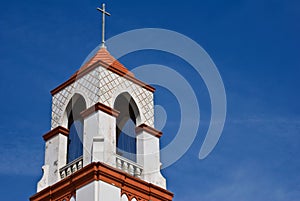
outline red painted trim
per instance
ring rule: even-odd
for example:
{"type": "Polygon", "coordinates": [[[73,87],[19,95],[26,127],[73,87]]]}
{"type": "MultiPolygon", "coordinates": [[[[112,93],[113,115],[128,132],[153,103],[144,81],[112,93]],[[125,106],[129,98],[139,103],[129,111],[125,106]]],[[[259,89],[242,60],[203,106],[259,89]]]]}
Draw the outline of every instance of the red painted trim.
{"type": "Polygon", "coordinates": [[[43,139],[46,141],[55,136],[59,134],[64,134],[62,135],[68,136],[69,134],[69,129],[65,128],[61,126],[58,126],[47,133],[43,135],[43,139]]]}
{"type": "Polygon", "coordinates": [[[116,117],[118,116],[120,112],[108,106],[106,106],[106,105],[99,102],[89,108],[82,112],[81,111],[81,115],[84,119],[85,118],[95,112],[100,110],[112,116],[116,117]]]}
{"type": "Polygon", "coordinates": [[[112,72],[117,74],[131,81],[136,84],[137,84],[146,89],[152,92],[156,91],[155,90],[155,88],[141,81],[136,78],[131,74],[130,73],[126,73],[113,66],[106,63],[100,60],[99,61],[93,64],[87,68],[81,71],[80,70],[78,71],[73,75],[65,82],[57,87],[51,91],[52,96],[54,95],[66,87],[74,83],[74,82],[93,70],[99,66],[99,65],[107,69],[112,72]]]}
{"type": "Polygon", "coordinates": [[[56,200],[62,196],[67,195],[88,184],[94,181],[102,181],[120,188],[122,192],[128,192],[131,194],[146,200],[161,201],[171,201],[174,195],[169,191],[155,185],[142,180],[132,176],[120,170],[100,162],[95,162],[86,166],[82,169],[74,173],[68,177],[62,180],[51,186],[50,186],[34,195],[30,199],[30,201],[43,201],[56,200]]]}
{"type": "Polygon", "coordinates": [[[144,124],[142,124],[137,127],[136,128],[136,133],[138,133],[144,131],[145,131],[159,138],[164,134],[160,131],[158,130],[156,130],[156,129],[149,126],[143,123],[144,124]]]}

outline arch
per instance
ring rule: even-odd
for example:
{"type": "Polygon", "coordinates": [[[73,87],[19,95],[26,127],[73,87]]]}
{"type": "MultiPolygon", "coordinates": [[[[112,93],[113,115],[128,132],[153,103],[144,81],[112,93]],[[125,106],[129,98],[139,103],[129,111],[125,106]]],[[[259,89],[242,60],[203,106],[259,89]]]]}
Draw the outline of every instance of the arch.
{"type": "Polygon", "coordinates": [[[111,99],[109,105],[111,105],[111,107],[114,107],[115,100],[116,100],[118,96],[122,94],[126,96],[128,97],[126,98],[132,98],[135,103],[140,113],[137,119],[137,125],[138,125],[142,124],[145,120],[145,118],[143,113],[142,106],[138,100],[137,96],[136,95],[131,88],[122,88],[121,85],[114,90],[114,91],[111,99]]]}
{"type": "MultiPolygon", "coordinates": [[[[85,91],[77,87],[77,88],[75,87],[71,97],[77,96],[79,95],[83,97],[86,102],[86,107],[88,108],[94,104],[89,97],[89,93],[88,95],[87,91],[85,91]]],[[[78,84],[77,85],[78,87],[78,84]]]]}
{"type": "Polygon", "coordinates": [[[70,106],[70,102],[72,102],[74,103],[77,99],[82,98],[83,98],[86,104],[86,108],[90,107],[91,105],[91,103],[88,98],[87,94],[83,91],[79,89],[75,89],[71,95],[67,97],[71,97],[72,98],[68,98],[68,104],[63,107],[65,108],[62,108],[64,112],[61,118],[61,126],[65,127],[66,129],[68,126],[68,115],[70,111],[71,107],[70,106]]]}
{"type": "Polygon", "coordinates": [[[114,109],[118,110],[120,113],[117,118],[116,121],[116,152],[117,154],[122,156],[133,161],[136,161],[136,147],[137,149],[136,136],[135,129],[137,124],[137,120],[140,120],[140,113],[136,104],[134,100],[130,95],[129,93],[125,92],[119,95],[115,100],[114,105],[114,109]]]}
{"type": "Polygon", "coordinates": [[[69,102],[66,108],[65,114],[67,120],[66,125],[69,130],[68,142],[67,153],[67,163],[69,163],[83,155],[83,136],[84,122],[82,116],[79,114],[87,108],[85,99],[81,95],[77,94],[74,94],[74,95],[69,102]]]}
{"type": "Polygon", "coordinates": [[[128,198],[126,194],[123,194],[121,197],[121,201],[128,201],[128,198]]]}

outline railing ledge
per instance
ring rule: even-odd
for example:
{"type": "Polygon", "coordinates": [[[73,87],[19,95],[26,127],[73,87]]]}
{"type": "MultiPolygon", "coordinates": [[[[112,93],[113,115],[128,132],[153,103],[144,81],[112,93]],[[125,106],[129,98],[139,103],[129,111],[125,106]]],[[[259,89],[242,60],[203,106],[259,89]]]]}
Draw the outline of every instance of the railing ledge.
{"type": "Polygon", "coordinates": [[[116,154],[115,156],[116,158],[116,167],[121,170],[129,174],[138,178],[140,178],[143,170],[143,167],[140,165],[128,159],[116,154]]]}
{"type": "Polygon", "coordinates": [[[61,179],[63,179],[69,176],[79,170],[82,169],[83,165],[83,158],[82,156],[69,163],[65,166],[61,168],[60,169],[59,171],[61,179]]]}

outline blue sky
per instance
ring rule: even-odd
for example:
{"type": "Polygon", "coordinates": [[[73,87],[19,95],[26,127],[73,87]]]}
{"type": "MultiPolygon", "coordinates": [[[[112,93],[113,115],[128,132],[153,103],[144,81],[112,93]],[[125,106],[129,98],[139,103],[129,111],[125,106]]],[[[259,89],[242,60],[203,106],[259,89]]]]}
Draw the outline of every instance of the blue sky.
{"type": "MultiPolygon", "coordinates": [[[[300,2],[295,0],[281,0],[267,1],[259,0],[161,1],[132,1],[106,1],[108,10],[113,14],[108,20],[107,38],[133,29],[153,27],[168,29],[184,34],[200,44],[209,54],[217,66],[222,77],[226,90],[228,105],[227,119],[221,139],[212,153],[204,160],[198,160],[198,153],[208,128],[210,117],[210,101],[206,87],[201,79],[193,77],[194,71],[188,64],[173,55],[155,51],[143,51],[134,53],[120,59],[122,63],[130,69],[149,63],[157,63],[170,66],[187,78],[195,90],[201,110],[201,121],[197,137],[187,153],[173,165],[163,170],[168,182],[168,189],[175,193],[175,201],[197,200],[208,201],[220,200],[259,201],[295,201],[300,199],[300,136],[299,81],[300,65],[299,53],[300,39],[300,2]]],[[[4,200],[26,200],[35,193],[36,185],[42,174],[41,167],[43,163],[44,145],[42,135],[50,129],[51,90],[64,81],[77,70],[90,51],[100,43],[100,17],[95,8],[103,2],[92,0],[85,1],[55,0],[1,1],[0,26],[0,63],[1,71],[0,88],[1,92],[0,141],[0,193],[4,200]]],[[[163,129],[162,146],[166,146],[174,137],[179,125],[178,104],[170,104],[174,98],[165,88],[157,87],[155,102],[165,107],[168,115],[167,123],[163,129]]]]}

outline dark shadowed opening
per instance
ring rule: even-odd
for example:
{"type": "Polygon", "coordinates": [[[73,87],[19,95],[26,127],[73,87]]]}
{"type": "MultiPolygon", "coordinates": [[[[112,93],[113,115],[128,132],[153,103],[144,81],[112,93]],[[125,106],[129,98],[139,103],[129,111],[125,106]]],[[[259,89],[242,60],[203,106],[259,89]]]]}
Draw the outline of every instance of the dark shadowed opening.
{"type": "Polygon", "coordinates": [[[122,156],[128,159],[136,162],[136,135],[135,131],[137,118],[139,116],[139,112],[136,104],[132,98],[128,93],[122,93],[117,97],[115,101],[114,108],[120,112],[120,113],[116,120],[116,138],[117,154],[122,156]]]}
{"type": "Polygon", "coordinates": [[[83,119],[80,114],[80,113],[86,109],[86,103],[83,97],[79,95],[75,95],[71,100],[68,105],[67,107],[68,123],[69,135],[68,139],[67,158],[67,163],[69,163],[82,156],[83,154],[83,131],[84,123],[83,119]]]}

